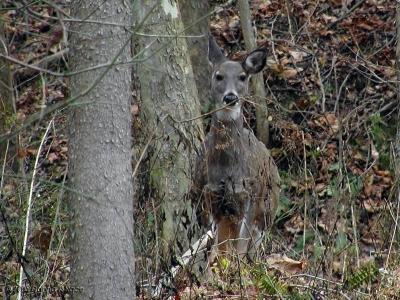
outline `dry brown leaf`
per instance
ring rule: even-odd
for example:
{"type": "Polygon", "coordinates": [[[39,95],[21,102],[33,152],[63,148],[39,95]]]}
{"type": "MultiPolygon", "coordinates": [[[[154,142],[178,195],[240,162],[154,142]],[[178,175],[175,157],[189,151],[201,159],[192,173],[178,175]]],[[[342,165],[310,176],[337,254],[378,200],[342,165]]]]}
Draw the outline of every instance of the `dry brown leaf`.
{"type": "Polygon", "coordinates": [[[22,159],[24,159],[28,154],[28,153],[26,148],[22,148],[22,147],[18,149],[17,156],[22,159]]]}
{"type": "Polygon", "coordinates": [[[304,228],[304,223],[302,217],[299,215],[294,215],[291,219],[286,222],[285,222],[284,226],[287,232],[294,234],[297,233],[302,232],[304,228]]]}
{"type": "Polygon", "coordinates": [[[131,110],[132,116],[138,116],[139,114],[139,108],[137,104],[135,104],[131,106],[131,110]]]}
{"type": "Polygon", "coordinates": [[[294,62],[299,62],[303,60],[306,55],[307,57],[307,53],[306,53],[302,51],[291,51],[290,49],[289,53],[292,57],[294,62]]]}
{"type": "Polygon", "coordinates": [[[334,260],[332,263],[332,268],[333,272],[337,274],[341,274],[343,270],[343,263],[339,260],[334,260]]]}
{"type": "Polygon", "coordinates": [[[52,152],[48,155],[48,160],[51,164],[52,163],[57,160],[59,160],[59,156],[56,154],[58,153],[52,152]]]}
{"type": "Polygon", "coordinates": [[[336,7],[341,7],[347,2],[349,1],[337,0],[331,0],[330,3],[331,6],[332,4],[332,8],[333,7],[338,8],[336,7]]]}
{"type": "Polygon", "coordinates": [[[285,66],[281,63],[278,64],[274,63],[270,65],[271,70],[278,76],[284,78],[284,79],[288,79],[296,77],[298,72],[296,69],[284,67],[285,66]]]}
{"type": "Polygon", "coordinates": [[[7,194],[13,192],[15,192],[16,188],[16,187],[15,183],[8,183],[4,185],[3,189],[3,193],[7,194]]]}
{"type": "Polygon", "coordinates": [[[382,177],[390,177],[391,179],[391,174],[389,170],[380,170],[376,169],[378,170],[374,170],[375,174],[382,177]]]}
{"type": "Polygon", "coordinates": [[[39,249],[42,253],[46,253],[49,248],[52,232],[51,226],[47,224],[41,224],[32,232],[32,236],[30,237],[30,241],[33,245],[35,248],[39,249]]]}
{"type": "Polygon", "coordinates": [[[339,123],[337,118],[334,114],[330,113],[327,113],[322,116],[316,119],[315,122],[316,124],[325,129],[329,129],[328,130],[330,134],[335,134],[338,132],[339,128],[339,123]]]}
{"type": "Polygon", "coordinates": [[[363,201],[363,207],[364,207],[366,211],[371,212],[376,212],[382,210],[384,210],[386,206],[384,201],[377,201],[372,199],[368,199],[363,201]]]}
{"type": "Polygon", "coordinates": [[[352,153],[351,158],[352,156],[353,161],[354,160],[364,161],[364,157],[361,152],[357,150],[353,150],[352,153]]]}
{"type": "Polygon", "coordinates": [[[26,153],[32,156],[36,156],[38,152],[38,150],[34,148],[26,148],[26,153]]]}
{"type": "Polygon", "coordinates": [[[289,64],[290,62],[291,64],[291,60],[288,58],[283,58],[280,60],[280,64],[283,66],[285,66],[289,64]]]}
{"type": "Polygon", "coordinates": [[[386,67],[382,66],[380,69],[380,70],[384,75],[387,78],[393,78],[396,74],[396,69],[393,67],[386,67]]]}
{"type": "Polygon", "coordinates": [[[327,184],[326,186],[326,183],[322,182],[323,183],[319,183],[315,185],[315,191],[318,193],[323,192],[326,188],[327,184]]]}
{"type": "Polygon", "coordinates": [[[375,160],[377,160],[379,157],[379,153],[376,148],[372,140],[371,141],[371,145],[370,143],[371,149],[371,157],[375,160]]]}
{"type": "Polygon", "coordinates": [[[323,29],[319,31],[320,35],[326,37],[324,36],[333,35],[335,32],[333,30],[329,30],[323,29]]]}
{"type": "Polygon", "coordinates": [[[269,267],[277,270],[283,273],[291,275],[302,272],[306,265],[307,264],[303,261],[297,261],[290,258],[285,255],[279,254],[270,254],[266,259],[266,261],[269,267]]]}
{"type": "Polygon", "coordinates": [[[271,61],[267,62],[269,66],[269,67],[272,71],[278,75],[282,73],[284,71],[284,67],[283,65],[279,63],[280,64],[278,64],[274,62],[271,61]]]}
{"type": "Polygon", "coordinates": [[[337,21],[337,17],[328,15],[326,14],[322,14],[322,17],[326,24],[333,23],[337,21]]]}
{"type": "Polygon", "coordinates": [[[374,175],[370,173],[366,176],[365,177],[364,182],[364,186],[363,191],[364,189],[364,194],[368,197],[370,197],[372,194],[375,188],[374,183],[373,185],[374,179],[374,175]]]}
{"type": "Polygon", "coordinates": [[[284,68],[286,69],[282,72],[281,77],[286,78],[284,79],[289,79],[293,78],[297,76],[298,72],[296,69],[290,68],[284,68]]]}

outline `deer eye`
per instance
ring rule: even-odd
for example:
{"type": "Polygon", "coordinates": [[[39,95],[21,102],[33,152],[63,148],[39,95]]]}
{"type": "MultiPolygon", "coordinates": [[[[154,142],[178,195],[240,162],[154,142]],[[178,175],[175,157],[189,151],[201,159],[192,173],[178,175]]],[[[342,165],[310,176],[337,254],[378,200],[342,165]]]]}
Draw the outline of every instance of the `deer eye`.
{"type": "Polygon", "coordinates": [[[239,80],[243,82],[246,80],[247,76],[244,74],[240,74],[239,76],[239,80]]]}
{"type": "Polygon", "coordinates": [[[223,75],[222,75],[218,73],[215,75],[215,79],[218,81],[222,81],[224,79],[223,75]]]}

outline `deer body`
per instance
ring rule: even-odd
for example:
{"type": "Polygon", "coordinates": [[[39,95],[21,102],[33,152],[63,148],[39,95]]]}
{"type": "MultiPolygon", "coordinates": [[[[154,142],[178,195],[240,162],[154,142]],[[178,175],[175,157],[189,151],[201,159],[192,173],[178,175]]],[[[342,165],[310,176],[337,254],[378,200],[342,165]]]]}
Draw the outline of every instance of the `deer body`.
{"type": "Polygon", "coordinates": [[[265,145],[256,138],[253,133],[243,126],[243,118],[241,98],[247,94],[249,75],[261,71],[265,64],[265,51],[257,50],[250,54],[243,63],[234,62],[227,60],[212,38],[209,47],[209,59],[213,65],[212,94],[216,103],[222,108],[213,115],[210,132],[206,136],[202,153],[199,158],[194,179],[194,185],[197,190],[201,190],[202,217],[216,226],[218,247],[219,251],[227,251],[229,247],[229,240],[236,240],[233,244],[239,254],[244,254],[251,248],[256,248],[260,244],[263,231],[271,225],[275,214],[279,193],[279,176],[276,166],[265,145]]]}

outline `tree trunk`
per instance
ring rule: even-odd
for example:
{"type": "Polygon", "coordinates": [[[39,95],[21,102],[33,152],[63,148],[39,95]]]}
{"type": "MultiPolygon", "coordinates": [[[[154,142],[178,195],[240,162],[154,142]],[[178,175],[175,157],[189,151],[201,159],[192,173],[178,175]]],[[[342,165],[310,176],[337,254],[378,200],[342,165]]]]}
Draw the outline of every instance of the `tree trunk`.
{"type": "Polygon", "coordinates": [[[202,111],[206,112],[209,111],[210,103],[210,89],[211,67],[208,60],[208,45],[209,23],[209,6],[207,0],[179,0],[180,11],[182,15],[182,21],[186,30],[185,34],[195,36],[203,35],[203,37],[190,37],[186,39],[191,60],[195,80],[197,88],[202,111]]]}
{"type": "MultiPolygon", "coordinates": [[[[198,96],[185,38],[175,37],[171,38],[143,36],[137,39],[138,51],[145,50],[142,54],[143,62],[139,63],[136,70],[141,86],[141,119],[146,123],[146,131],[151,135],[155,133],[155,141],[152,145],[152,156],[149,163],[151,184],[156,192],[156,200],[161,204],[162,218],[160,222],[163,245],[163,257],[169,259],[176,249],[179,254],[188,249],[190,243],[197,235],[193,227],[195,223],[194,217],[195,213],[190,201],[185,201],[185,196],[189,189],[190,182],[191,156],[194,152],[193,148],[199,146],[199,137],[202,137],[201,123],[199,120],[186,122],[180,122],[200,115],[198,96]]],[[[175,1],[161,1],[141,28],[135,30],[160,36],[182,34],[183,26],[178,7],[175,1]]],[[[149,1],[141,0],[136,2],[135,17],[138,25],[159,0],[149,1]]]]}
{"type": "MultiPolygon", "coordinates": [[[[130,65],[123,64],[79,74],[71,78],[71,96],[79,94],[104,75],[99,83],[80,99],[80,104],[71,109],[69,144],[69,175],[71,191],[69,199],[72,217],[71,240],[71,286],[76,288],[72,299],[131,299],[135,298],[133,238],[133,198],[131,156],[131,121],[130,104],[131,78],[130,65]]],[[[110,62],[120,52],[119,61],[126,61],[130,59],[129,41],[131,36],[123,27],[82,22],[71,24],[71,47],[70,64],[73,69],[82,69],[110,62]]],[[[71,15],[76,19],[85,19],[131,25],[131,8],[128,1],[108,0],[82,0],[72,2],[71,15]]]]}
{"type": "MultiPolygon", "coordinates": [[[[251,77],[251,86],[255,96],[256,110],[256,122],[257,138],[261,141],[266,145],[268,145],[269,139],[269,127],[267,114],[266,99],[266,95],[263,76],[262,72],[251,77]]],[[[253,29],[251,23],[251,13],[248,0],[239,0],[238,3],[239,9],[243,35],[245,43],[247,50],[254,50],[257,46],[255,37],[253,29]]]]}

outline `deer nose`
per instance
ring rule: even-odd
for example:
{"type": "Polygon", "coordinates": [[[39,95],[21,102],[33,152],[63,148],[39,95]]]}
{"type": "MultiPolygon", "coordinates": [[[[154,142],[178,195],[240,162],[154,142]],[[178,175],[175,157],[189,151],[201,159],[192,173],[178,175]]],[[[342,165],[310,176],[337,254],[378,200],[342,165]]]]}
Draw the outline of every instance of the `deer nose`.
{"type": "Polygon", "coordinates": [[[238,101],[239,100],[238,96],[232,93],[230,93],[226,94],[223,98],[223,101],[230,106],[231,106],[235,105],[238,101]]]}

